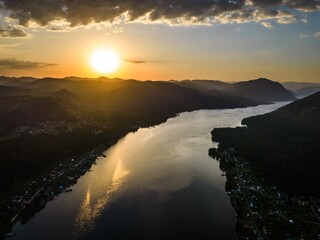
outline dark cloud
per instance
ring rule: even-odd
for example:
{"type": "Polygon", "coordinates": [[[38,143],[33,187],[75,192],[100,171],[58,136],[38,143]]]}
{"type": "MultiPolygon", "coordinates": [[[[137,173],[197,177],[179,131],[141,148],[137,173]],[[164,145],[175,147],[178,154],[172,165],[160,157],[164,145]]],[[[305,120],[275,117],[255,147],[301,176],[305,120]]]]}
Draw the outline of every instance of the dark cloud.
{"type": "Polygon", "coordinates": [[[19,29],[13,27],[7,26],[5,27],[0,27],[0,38],[20,38],[27,37],[28,35],[27,33],[19,29]]]}
{"type": "Polygon", "coordinates": [[[252,4],[256,6],[260,6],[265,7],[273,6],[281,4],[284,1],[282,0],[251,0],[252,4]]]}
{"type": "Polygon", "coordinates": [[[291,8],[300,10],[305,11],[314,11],[319,10],[320,6],[320,1],[318,0],[283,0],[284,4],[289,7],[291,8]]]}
{"type": "Polygon", "coordinates": [[[103,22],[105,21],[112,22],[116,21],[118,17],[124,14],[128,17],[128,21],[133,21],[149,13],[151,21],[162,19],[173,19],[181,17],[188,18],[193,17],[201,19],[218,14],[223,12],[241,9],[245,2],[245,0],[166,0],[161,1],[155,0],[126,0],[122,1],[116,0],[64,0],[4,0],[5,8],[13,12],[11,16],[19,20],[21,25],[27,25],[29,20],[35,21],[41,25],[47,25],[51,20],[66,19],[72,26],[81,25],[86,25],[92,22],[103,22]]]}
{"type": "Polygon", "coordinates": [[[7,59],[0,59],[0,68],[3,69],[38,69],[53,66],[57,66],[57,64],[46,63],[42,62],[34,62],[30,61],[18,60],[14,58],[11,58],[7,59]]]}
{"type": "Polygon", "coordinates": [[[300,10],[305,11],[314,11],[319,9],[320,5],[320,1],[318,0],[250,0],[251,3],[256,6],[265,7],[276,7],[274,6],[283,7],[288,7],[288,8],[300,10]]]}
{"type": "MultiPolygon", "coordinates": [[[[245,16],[248,12],[256,9],[261,10],[272,8],[276,11],[285,10],[314,11],[319,9],[320,5],[320,0],[221,0],[122,0],[32,0],[3,0],[5,8],[10,14],[12,18],[19,20],[20,25],[27,26],[29,21],[34,21],[43,26],[48,25],[51,21],[58,20],[66,20],[71,26],[86,25],[92,23],[126,21],[124,22],[136,21],[136,20],[149,22],[158,21],[180,23],[188,23],[192,24],[196,23],[207,22],[212,23],[220,19],[226,19],[231,18],[225,15],[232,15],[236,16],[240,15],[245,16]]],[[[255,21],[255,17],[249,14],[246,21],[255,21]]]]}
{"type": "Polygon", "coordinates": [[[143,60],[133,60],[123,59],[123,61],[135,64],[142,64],[147,62],[143,60]]]}

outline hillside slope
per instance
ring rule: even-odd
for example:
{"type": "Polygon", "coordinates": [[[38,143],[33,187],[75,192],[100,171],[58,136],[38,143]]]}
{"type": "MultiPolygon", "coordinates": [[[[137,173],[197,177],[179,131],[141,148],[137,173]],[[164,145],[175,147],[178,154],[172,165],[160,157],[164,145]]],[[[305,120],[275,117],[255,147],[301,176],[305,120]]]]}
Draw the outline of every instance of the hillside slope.
{"type": "Polygon", "coordinates": [[[32,92],[27,89],[19,87],[7,86],[0,85],[0,95],[1,97],[8,96],[18,96],[27,95],[31,93],[32,92]]]}
{"type": "Polygon", "coordinates": [[[269,80],[264,78],[254,80],[246,81],[233,84],[231,88],[228,89],[224,92],[230,95],[234,95],[246,98],[252,101],[262,102],[266,102],[287,101],[291,101],[296,100],[295,96],[289,91],[283,87],[280,83],[269,80]]]}
{"type": "Polygon", "coordinates": [[[46,122],[67,121],[72,122],[78,120],[68,108],[68,104],[65,102],[57,101],[57,99],[46,97],[19,96],[14,97],[0,97],[0,133],[1,135],[8,132],[12,129],[21,126],[34,126],[42,122],[46,122]]]}
{"type": "Polygon", "coordinates": [[[133,84],[111,91],[106,95],[101,97],[100,101],[105,102],[106,106],[122,108],[123,109],[143,109],[149,111],[164,111],[175,112],[188,111],[207,108],[212,109],[244,107],[250,104],[239,103],[234,99],[229,99],[218,96],[206,95],[196,90],[185,87],[178,86],[172,83],[156,82],[138,82],[140,83],[133,84]]]}
{"type": "Polygon", "coordinates": [[[219,148],[232,147],[237,149],[240,155],[244,156],[252,165],[258,175],[265,178],[269,183],[274,184],[284,190],[293,194],[320,195],[320,189],[316,186],[320,185],[320,115],[320,92],[290,104],[271,113],[244,119],[242,123],[248,126],[246,128],[240,127],[236,128],[214,129],[212,132],[212,140],[220,142],[219,148]]]}

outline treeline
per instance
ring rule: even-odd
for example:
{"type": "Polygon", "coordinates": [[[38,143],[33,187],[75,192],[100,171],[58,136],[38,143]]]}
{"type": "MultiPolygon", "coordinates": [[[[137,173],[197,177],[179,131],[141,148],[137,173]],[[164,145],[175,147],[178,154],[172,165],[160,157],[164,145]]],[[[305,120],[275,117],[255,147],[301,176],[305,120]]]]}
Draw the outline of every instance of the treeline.
{"type": "Polygon", "coordinates": [[[240,155],[246,158],[251,164],[257,175],[261,176],[269,183],[277,186],[283,190],[293,194],[314,195],[320,196],[320,155],[320,132],[319,128],[320,106],[320,94],[316,94],[308,98],[295,102],[272,113],[243,120],[243,124],[247,124],[247,128],[243,127],[219,129],[212,130],[212,139],[220,143],[219,148],[234,147],[240,155]]]}

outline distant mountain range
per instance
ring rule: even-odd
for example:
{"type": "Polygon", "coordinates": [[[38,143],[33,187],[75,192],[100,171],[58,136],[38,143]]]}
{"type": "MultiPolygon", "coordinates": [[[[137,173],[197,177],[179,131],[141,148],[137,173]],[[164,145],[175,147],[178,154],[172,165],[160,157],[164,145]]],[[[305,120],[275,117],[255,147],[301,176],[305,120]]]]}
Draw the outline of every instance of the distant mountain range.
{"type": "Polygon", "coordinates": [[[316,186],[320,185],[320,101],[320,92],[297,101],[268,114],[247,118],[242,121],[246,128],[241,127],[237,128],[213,129],[212,134],[213,140],[220,142],[222,148],[227,146],[236,148],[241,156],[247,158],[254,168],[257,174],[264,178],[269,182],[293,194],[320,195],[320,189],[316,186]]]}
{"type": "MultiPolygon", "coordinates": [[[[234,83],[226,83],[218,81],[197,80],[191,81],[173,81],[169,82],[159,81],[145,81],[114,79],[110,79],[102,77],[96,79],[69,77],[60,79],[50,78],[37,79],[28,77],[16,78],[0,77],[0,98],[26,96],[37,98],[41,97],[50,98],[52,102],[60,99],[65,101],[60,101],[60,106],[64,107],[61,102],[70,101],[78,107],[73,112],[115,112],[131,112],[168,113],[173,114],[185,111],[189,111],[201,109],[213,109],[245,107],[269,103],[276,101],[291,101],[296,100],[293,94],[278,83],[267,79],[258,79],[244,82],[234,83]]],[[[1,109],[6,111],[9,107],[1,109]]],[[[7,114],[3,111],[2,116],[7,114]]]]}
{"type": "Polygon", "coordinates": [[[276,101],[286,101],[295,100],[295,97],[278,83],[270,80],[261,78],[259,79],[235,83],[228,83],[220,81],[200,80],[170,81],[171,82],[157,81],[146,81],[146,82],[134,80],[110,79],[103,77],[95,79],[85,78],[69,77],[60,79],[50,78],[37,79],[26,77],[18,78],[0,77],[0,85],[5,86],[17,87],[32,90],[34,95],[39,95],[39,93],[59,91],[63,89],[80,96],[82,95],[99,94],[104,93],[118,89],[120,91],[126,88],[135,88],[132,86],[137,86],[142,87],[142,92],[144,87],[149,89],[159,87],[159,91],[166,90],[171,87],[176,90],[184,88],[190,88],[197,91],[192,93],[196,96],[200,94],[209,98],[208,96],[213,96],[216,100],[219,99],[232,102],[236,105],[240,106],[271,102],[276,101]],[[166,89],[160,89],[161,86],[166,86],[166,89]],[[174,85],[181,87],[179,88],[172,85],[174,85]],[[242,99],[243,103],[239,104],[242,99]]]}
{"type": "Polygon", "coordinates": [[[212,94],[216,94],[220,93],[230,97],[240,97],[247,100],[258,103],[268,103],[278,101],[291,101],[296,100],[295,96],[281,85],[280,83],[272,81],[268,79],[263,78],[259,78],[254,80],[244,81],[236,83],[228,83],[219,81],[199,80],[188,80],[180,82],[176,81],[175,83],[188,87],[196,89],[204,93],[209,90],[212,94]]]}
{"type": "Polygon", "coordinates": [[[294,93],[298,98],[302,98],[308,96],[317,92],[320,91],[320,83],[316,83],[300,82],[288,82],[284,83],[281,83],[284,87],[294,93]]]}
{"type": "MultiPolygon", "coordinates": [[[[103,77],[95,79],[86,78],[68,77],[60,79],[52,78],[45,78],[39,79],[27,77],[16,78],[0,77],[0,98],[13,97],[20,101],[20,96],[28,96],[29,104],[32,97],[36,98],[39,105],[39,97],[49,98],[53,101],[64,100],[59,102],[59,106],[63,107],[66,102],[74,103],[75,107],[71,110],[78,113],[83,116],[87,113],[99,112],[104,114],[112,112],[124,112],[165,113],[174,114],[185,111],[189,111],[201,109],[211,109],[234,108],[251,106],[279,101],[291,101],[296,100],[293,94],[278,83],[267,79],[259,79],[236,83],[227,83],[219,81],[198,80],[174,81],[167,82],[163,81],[145,81],[114,79],[110,79],[103,77]]],[[[7,114],[5,110],[11,107],[4,107],[0,112],[3,116],[7,114]]]]}

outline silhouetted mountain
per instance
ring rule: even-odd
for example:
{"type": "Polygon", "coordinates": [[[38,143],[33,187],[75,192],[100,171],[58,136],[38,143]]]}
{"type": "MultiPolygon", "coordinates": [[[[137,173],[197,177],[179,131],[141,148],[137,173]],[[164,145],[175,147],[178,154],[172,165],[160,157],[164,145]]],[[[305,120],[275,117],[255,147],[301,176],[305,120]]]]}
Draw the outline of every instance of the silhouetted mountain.
{"type": "Polygon", "coordinates": [[[15,96],[28,95],[32,92],[27,89],[19,87],[5,86],[1,86],[0,84],[0,96],[15,96]]]}
{"type": "MultiPolygon", "coordinates": [[[[23,86],[33,90],[35,95],[43,95],[47,86],[52,86],[56,88],[64,89],[75,94],[86,104],[103,105],[115,109],[126,109],[133,108],[157,111],[157,109],[169,109],[177,111],[193,110],[203,108],[228,108],[249,106],[259,104],[256,102],[233,96],[224,95],[223,93],[213,92],[216,90],[199,89],[203,87],[197,85],[198,89],[191,87],[185,87],[184,84],[175,84],[167,82],[142,82],[134,80],[109,79],[103,77],[93,80],[83,80],[73,77],[61,79],[44,78],[24,84],[23,86]]],[[[52,95],[48,89],[48,96],[52,95]]]]}
{"type": "Polygon", "coordinates": [[[320,91],[320,83],[319,86],[311,87],[306,87],[299,90],[295,91],[295,94],[299,97],[305,97],[313,94],[320,91]]]}
{"type": "Polygon", "coordinates": [[[257,174],[263,177],[269,182],[276,185],[285,190],[292,193],[309,194],[320,195],[320,189],[314,186],[319,186],[320,182],[320,124],[320,93],[317,93],[301,100],[297,101],[268,114],[247,118],[242,121],[248,128],[222,129],[213,129],[212,134],[213,140],[220,142],[220,147],[223,148],[227,146],[236,148],[242,156],[248,159],[256,171],[257,174]]]}
{"type": "Polygon", "coordinates": [[[68,100],[73,100],[77,98],[77,95],[65,89],[60,89],[62,90],[59,90],[55,92],[52,93],[51,96],[56,97],[57,97],[68,100]]]}
{"type": "Polygon", "coordinates": [[[281,85],[280,83],[269,80],[270,79],[261,78],[259,79],[241,82],[236,83],[232,84],[232,87],[224,91],[225,93],[246,98],[252,101],[268,103],[272,102],[281,101],[291,101],[296,100],[295,96],[281,85]]]}
{"type": "Polygon", "coordinates": [[[301,82],[283,82],[285,83],[281,83],[285,88],[293,92],[299,91],[301,89],[309,87],[320,87],[320,83],[301,82]]]}
{"type": "Polygon", "coordinates": [[[180,83],[189,84],[189,86],[191,86],[196,89],[202,88],[203,89],[212,90],[214,89],[222,92],[227,89],[231,87],[231,83],[228,83],[216,80],[185,80],[180,82],[180,83]]]}
{"type": "Polygon", "coordinates": [[[44,78],[42,79],[37,79],[33,81],[26,83],[24,83],[23,87],[31,89],[41,88],[49,85],[53,85],[61,88],[62,87],[69,84],[76,84],[76,81],[63,79],[49,78],[44,78]]]}
{"type": "Polygon", "coordinates": [[[9,77],[1,76],[0,77],[0,85],[3,85],[13,80],[9,77]]]}
{"type": "Polygon", "coordinates": [[[187,111],[206,108],[212,109],[213,108],[231,108],[248,106],[246,104],[238,103],[236,101],[218,96],[209,95],[205,95],[196,90],[185,87],[178,86],[172,83],[158,82],[136,82],[136,83],[128,85],[110,92],[97,101],[101,102],[105,102],[107,106],[124,109],[142,109],[150,111],[172,111],[176,112],[187,111]]]}
{"type": "Polygon", "coordinates": [[[218,97],[221,99],[222,99],[234,102],[235,103],[241,104],[245,106],[254,106],[258,104],[262,104],[266,102],[261,102],[249,100],[248,98],[243,97],[235,95],[232,95],[226,94],[214,89],[207,91],[207,94],[218,97]]]}
{"type": "Polygon", "coordinates": [[[18,86],[16,87],[21,86],[26,83],[26,82],[19,79],[14,79],[16,80],[12,80],[6,83],[5,85],[8,86],[18,86]]]}
{"type": "MultiPolygon", "coordinates": [[[[226,100],[226,106],[231,104],[235,106],[249,106],[257,104],[268,103],[278,101],[284,101],[295,100],[295,97],[278,83],[267,79],[259,79],[250,81],[235,83],[229,83],[213,80],[191,80],[163,82],[160,83],[166,84],[173,83],[178,86],[195,90],[193,92],[196,98],[198,97],[199,93],[203,95],[202,98],[207,98],[208,101],[211,101],[209,96],[214,97],[218,101],[226,100]]],[[[136,80],[110,79],[105,77],[101,77],[96,79],[89,78],[67,77],[62,79],[50,78],[37,79],[29,78],[9,78],[10,81],[6,84],[10,84],[33,90],[33,95],[43,95],[47,92],[49,96],[49,93],[63,89],[67,90],[79,96],[88,99],[97,98],[104,95],[108,92],[114,91],[118,89],[123,89],[127,87],[134,88],[133,86],[147,86],[160,87],[159,82],[150,82],[146,85],[141,84],[142,82],[136,80]]],[[[204,108],[212,108],[212,102],[204,108]]],[[[223,106],[222,102],[215,105],[223,106]]],[[[203,103],[204,99],[200,101],[203,103]]]]}
{"type": "Polygon", "coordinates": [[[284,82],[286,83],[281,83],[284,87],[293,92],[298,98],[302,98],[313,94],[319,91],[320,89],[320,83],[299,82],[284,82]]]}
{"type": "Polygon", "coordinates": [[[295,96],[281,85],[277,82],[272,81],[264,78],[253,80],[235,83],[228,83],[219,81],[201,80],[187,80],[179,82],[174,80],[174,82],[179,85],[195,89],[203,93],[211,94],[215,95],[219,93],[221,97],[232,99],[245,103],[245,101],[249,101],[261,104],[265,103],[269,103],[279,101],[289,101],[296,100],[295,96]],[[214,90],[220,91],[216,93],[214,90]],[[237,99],[234,97],[238,97],[237,99]]]}
{"type": "Polygon", "coordinates": [[[44,93],[50,93],[58,91],[62,89],[62,88],[59,87],[52,84],[49,84],[45,85],[31,89],[36,93],[38,92],[41,93],[39,92],[44,93]]]}
{"type": "Polygon", "coordinates": [[[30,82],[36,80],[36,78],[28,77],[22,77],[16,78],[18,77],[12,77],[0,76],[0,85],[15,86],[20,86],[28,82],[30,82]]]}

